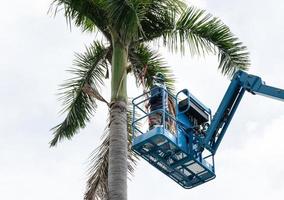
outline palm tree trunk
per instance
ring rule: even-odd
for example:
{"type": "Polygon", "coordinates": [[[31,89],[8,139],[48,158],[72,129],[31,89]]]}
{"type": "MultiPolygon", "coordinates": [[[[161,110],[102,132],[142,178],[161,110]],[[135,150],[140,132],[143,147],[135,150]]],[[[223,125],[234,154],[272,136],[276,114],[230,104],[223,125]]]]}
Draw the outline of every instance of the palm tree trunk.
{"type": "Polygon", "coordinates": [[[108,196],[109,200],[127,200],[127,157],[128,153],[127,144],[127,106],[126,77],[127,55],[128,55],[127,48],[118,41],[113,40],[112,74],[111,87],[112,91],[111,95],[110,120],[110,134],[109,157],[108,180],[108,196]]]}
{"type": "Polygon", "coordinates": [[[122,101],[118,101],[113,104],[111,108],[111,114],[110,121],[111,119],[110,130],[110,135],[109,158],[108,184],[109,200],[127,200],[127,133],[127,125],[126,127],[127,120],[126,103],[122,101]]]}

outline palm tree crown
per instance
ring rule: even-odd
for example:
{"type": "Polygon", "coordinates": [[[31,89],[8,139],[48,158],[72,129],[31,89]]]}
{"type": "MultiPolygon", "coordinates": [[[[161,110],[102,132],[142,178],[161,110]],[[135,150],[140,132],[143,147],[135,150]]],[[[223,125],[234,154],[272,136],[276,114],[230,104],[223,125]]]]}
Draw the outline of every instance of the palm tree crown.
{"type": "MultiPolygon", "coordinates": [[[[74,22],[76,26],[81,27],[83,31],[98,32],[105,38],[101,41],[95,41],[81,54],[76,54],[74,66],[70,71],[75,76],[63,83],[61,96],[65,106],[62,111],[68,114],[63,121],[52,129],[55,135],[49,145],[54,146],[64,138],[71,139],[80,129],[84,128],[95,112],[97,107],[97,101],[103,101],[110,110],[111,117],[113,106],[118,102],[128,102],[126,81],[128,74],[133,74],[136,80],[137,87],[141,86],[145,89],[151,88],[153,81],[153,75],[158,72],[163,73],[166,78],[167,87],[172,91],[174,90],[174,76],[170,68],[156,51],[151,50],[149,43],[155,41],[160,41],[172,51],[178,51],[185,54],[185,48],[188,44],[191,55],[205,55],[209,53],[217,54],[219,59],[219,68],[224,75],[231,75],[238,69],[246,70],[249,66],[249,60],[246,48],[219,19],[213,17],[204,11],[193,7],[189,7],[181,0],[54,0],[52,7],[56,13],[62,8],[68,23],[74,22]],[[111,97],[110,101],[105,100],[99,92],[104,83],[111,76],[111,97]]],[[[109,121],[102,142],[94,153],[93,163],[90,168],[85,199],[105,199],[108,192],[109,161],[111,141],[111,133],[112,125],[109,121]]],[[[135,155],[128,150],[128,172],[132,173],[137,160],[135,155]]],[[[128,110],[127,120],[128,148],[130,148],[131,132],[130,122],[131,116],[128,110]]]]}

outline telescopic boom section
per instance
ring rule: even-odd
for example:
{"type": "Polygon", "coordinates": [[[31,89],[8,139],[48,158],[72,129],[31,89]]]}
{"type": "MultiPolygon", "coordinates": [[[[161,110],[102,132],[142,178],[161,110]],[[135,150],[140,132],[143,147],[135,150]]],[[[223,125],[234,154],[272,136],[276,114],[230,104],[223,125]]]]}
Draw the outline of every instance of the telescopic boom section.
{"type": "Polygon", "coordinates": [[[234,76],[215,114],[206,133],[206,137],[204,141],[205,147],[214,154],[215,154],[223,138],[228,127],[239,104],[242,98],[245,91],[247,91],[253,94],[257,94],[265,96],[279,100],[284,101],[284,90],[277,88],[265,85],[265,84],[260,77],[248,74],[242,71],[238,71],[234,76]]]}

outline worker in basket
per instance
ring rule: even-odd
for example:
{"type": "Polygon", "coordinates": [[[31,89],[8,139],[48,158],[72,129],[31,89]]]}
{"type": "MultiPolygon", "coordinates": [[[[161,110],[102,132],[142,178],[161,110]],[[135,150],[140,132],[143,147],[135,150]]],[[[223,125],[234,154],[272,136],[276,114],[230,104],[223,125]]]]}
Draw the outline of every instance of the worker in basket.
{"type": "Polygon", "coordinates": [[[175,116],[174,105],[173,101],[172,99],[168,97],[168,94],[167,89],[165,85],[165,79],[163,74],[159,72],[153,77],[154,80],[153,87],[151,88],[149,104],[150,108],[149,123],[149,128],[150,130],[156,127],[163,125],[163,111],[165,111],[165,120],[166,128],[171,131],[170,132],[174,133],[174,121],[169,117],[167,113],[172,114],[170,115],[175,116]]]}

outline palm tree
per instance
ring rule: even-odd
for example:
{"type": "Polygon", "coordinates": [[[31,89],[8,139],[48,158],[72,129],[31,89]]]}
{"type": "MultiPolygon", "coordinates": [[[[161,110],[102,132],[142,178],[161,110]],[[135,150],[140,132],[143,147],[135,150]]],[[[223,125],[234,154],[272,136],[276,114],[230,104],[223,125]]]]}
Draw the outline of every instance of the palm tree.
{"type": "Polygon", "coordinates": [[[75,77],[68,80],[62,85],[62,97],[65,106],[62,111],[67,113],[64,121],[53,128],[54,137],[49,145],[54,146],[64,138],[70,139],[77,133],[80,128],[84,128],[97,109],[97,101],[103,101],[109,108],[109,119],[102,144],[94,153],[94,162],[90,169],[85,199],[96,199],[127,200],[127,170],[132,173],[136,162],[136,157],[130,150],[130,141],[131,136],[130,117],[127,107],[128,100],[127,91],[127,76],[132,73],[135,77],[137,85],[147,89],[152,86],[153,76],[156,72],[161,72],[165,75],[168,88],[174,89],[174,77],[170,69],[156,52],[150,49],[149,44],[153,41],[160,41],[172,51],[184,53],[185,45],[189,45],[190,53],[201,55],[209,53],[217,54],[219,59],[219,68],[223,74],[230,75],[239,69],[247,69],[249,65],[248,54],[244,45],[230,32],[229,28],[220,21],[204,11],[193,7],[188,7],[183,0],[54,0],[52,7],[56,12],[63,9],[65,17],[70,25],[72,21],[84,31],[99,32],[105,38],[101,41],[96,41],[82,54],[76,54],[74,66],[71,70],[75,77]],[[103,98],[99,91],[110,74],[111,78],[111,98],[109,102],[103,98]]]}

